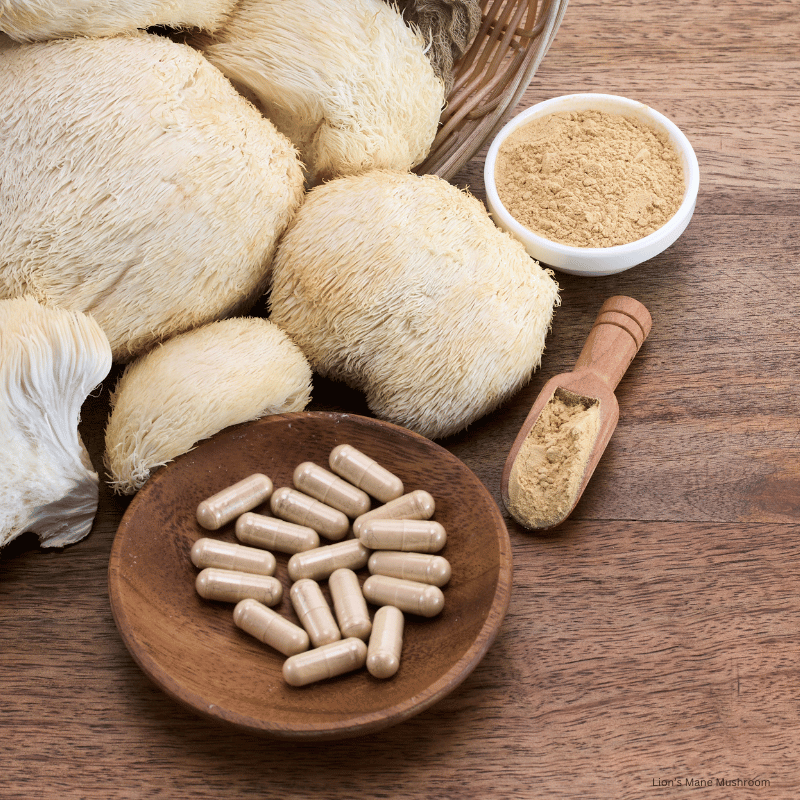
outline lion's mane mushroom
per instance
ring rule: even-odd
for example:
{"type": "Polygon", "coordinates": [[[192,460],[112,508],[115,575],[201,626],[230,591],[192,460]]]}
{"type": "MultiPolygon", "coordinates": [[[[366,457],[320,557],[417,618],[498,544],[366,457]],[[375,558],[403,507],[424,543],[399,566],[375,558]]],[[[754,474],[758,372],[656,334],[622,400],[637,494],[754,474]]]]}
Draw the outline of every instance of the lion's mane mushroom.
{"type": "Polygon", "coordinates": [[[111,352],[107,338],[97,324],[87,315],[42,306],[31,297],[0,301],[0,488],[0,548],[26,531],[36,532],[43,547],[65,546],[82,539],[90,532],[98,504],[99,480],[78,433],[80,409],[87,396],[106,376],[111,366],[111,352]]]}
{"type": "Polygon", "coordinates": [[[72,36],[109,36],[121,33],[129,33],[157,25],[175,28],[196,28],[213,31],[221,24],[234,5],[235,0],[70,0],[55,2],[51,0],[0,0],[0,29],[17,41],[39,41],[72,36]]]}
{"type": "Polygon", "coordinates": [[[432,438],[449,436],[489,411],[526,382],[539,363],[554,309],[558,302],[558,287],[551,274],[529,257],[521,244],[496,227],[480,201],[437,177],[374,170],[368,174],[338,179],[313,189],[280,244],[274,263],[269,316],[298,344],[316,372],[363,390],[372,413],[432,438]]]}
{"type": "Polygon", "coordinates": [[[245,309],[266,287],[275,243],[303,199],[303,175],[293,146],[255,107],[240,96],[225,77],[193,48],[144,33],[105,39],[69,39],[19,46],[0,53],[0,298],[30,294],[43,303],[91,313],[110,339],[115,360],[126,361],[173,334],[245,309]]]}
{"type": "Polygon", "coordinates": [[[193,448],[195,444],[229,426],[271,414],[304,410],[310,399],[312,371],[303,354],[276,325],[265,319],[253,317],[221,320],[179,335],[126,366],[111,397],[111,412],[106,430],[104,460],[114,491],[129,495],[142,487],[154,470],[193,448]]]}
{"type": "Polygon", "coordinates": [[[408,170],[425,159],[435,135],[444,101],[444,87],[424,52],[427,44],[419,33],[408,27],[395,7],[378,0],[241,0],[223,27],[210,37],[200,36],[194,42],[231,80],[257,99],[264,112],[297,146],[312,183],[373,168],[408,170]]]}

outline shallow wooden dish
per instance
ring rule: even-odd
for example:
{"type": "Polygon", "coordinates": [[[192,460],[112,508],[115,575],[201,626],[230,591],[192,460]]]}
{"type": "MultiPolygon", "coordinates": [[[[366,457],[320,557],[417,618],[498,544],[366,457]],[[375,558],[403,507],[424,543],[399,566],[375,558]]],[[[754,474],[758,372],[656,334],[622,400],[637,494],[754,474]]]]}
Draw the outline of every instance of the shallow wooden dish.
{"type": "MultiPolygon", "coordinates": [[[[426,709],[458,686],[474,669],[493,642],[507,610],[511,586],[512,567],[509,535],[499,508],[478,478],[456,457],[432,441],[397,426],[354,415],[318,412],[276,415],[225,430],[155,474],[133,500],[121,522],[112,549],[108,576],[111,608],[121,636],[139,666],[168,695],[197,712],[253,732],[294,739],[332,739],[359,735],[394,725],[426,709]],[[442,553],[451,562],[453,575],[445,591],[445,610],[434,619],[407,618],[401,669],[392,679],[380,681],[364,670],[298,689],[284,684],[281,672],[284,657],[233,626],[231,605],[202,600],[194,591],[196,571],[188,556],[195,540],[208,535],[234,542],[233,522],[213,534],[203,530],[195,520],[195,508],[202,499],[258,470],[270,476],[277,487],[290,484],[293,467],[308,459],[325,466],[331,448],[349,442],[386,466],[403,480],[407,491],[424,487],[438,503],[434,518],[445,526],[449,538],[442,553]]],[[[276,554],[285,599],[275,609],[295,620],[288,598],[287,556],[276,554]]]]}

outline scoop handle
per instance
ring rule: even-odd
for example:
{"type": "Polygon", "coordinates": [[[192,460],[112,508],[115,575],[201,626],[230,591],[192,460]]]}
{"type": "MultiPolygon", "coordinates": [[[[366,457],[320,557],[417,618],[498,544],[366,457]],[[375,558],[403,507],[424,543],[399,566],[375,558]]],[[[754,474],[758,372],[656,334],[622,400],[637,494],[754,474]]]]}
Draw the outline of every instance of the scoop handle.
{"type": "Polygon", "coordinates": [[[597,375],[614,391],[651,329],[652,325],[652,318],[646,307],[634,298],[623,296],[614,296],[607,299],[602,306],[576,363],[574,371],[587,370],[597,375]]]}

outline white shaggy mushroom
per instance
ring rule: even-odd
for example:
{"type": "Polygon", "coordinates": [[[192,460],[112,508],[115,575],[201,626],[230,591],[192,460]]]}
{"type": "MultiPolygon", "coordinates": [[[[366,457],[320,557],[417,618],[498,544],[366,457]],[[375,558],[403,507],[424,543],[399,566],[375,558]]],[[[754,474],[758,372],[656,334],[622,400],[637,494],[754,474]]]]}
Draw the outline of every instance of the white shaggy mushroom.
{"type": "Polygon", "coordinates": [[[361,176],[342,178],[313,189],[280,244],[274,262],[269,316],[300,346],[315,371],[364,391],[372,413],[434,439],[453,434],[489,411],[524,384],[539,364],[559,290],[550,271],[541,268],[517,241],[497,228],[479,200],[436,177],[376,170],[361,176]]]}
{"type": "Polygon", "coordinates": [[[29,297],[0,301],[0,484],[0,548],[26,531],[36,532],[43,547],[61,547],[80,540],[90,532],[98,504],[99,480],[78,433],[80,409],[87,396],[106,376],[111,366],[111,351],[106,337],[98,325],[87,315],[42,306],[29,297]]]}
{"type": "Polygon", "coordinates": [[[111,397],[111,412],[105,434],[105,465],[110,475],[110,484],[117,493],[130,494],[141,488],[154,470],[193,448],[195,444],[229,426],[271,414],[304,410],[310,399],[312,372],[302,352],[277,326],[265,319],[251,317],[222,320],[179,335],[126,366],[111,397]]]}
{"type": "Polygon", "coordinates": [[[436,132],[444,100],[444,88],[425,53],[426,41],[406,24],[395,7],[381,0],[241,0],[224,26],[212,36],[195,40],[209,59],[234,82],[256,98],[265,114],[296,144],[312,183],[373,168],[409,170],[426,157],[436,132]]]}
{"type": "Polygon", "coordinates": [[[160,25],[176,28],[198,28],[212,31],[220,25],[234,5],[235,0],[60,0],[56,3],[51,0],[0,0],[0,30],[19,42],[38,41],[73,36],[107,36],[123,33],[129,33],[152,26],[160,25]]]}
{"type": "Polygon", "coordinates": [[[225,77],[194,49],[158,36],[143,33],[104,39],[69,39],[17,46],[0,53],[0,298],[30,294],[42,303],[90,313],[108,335],[115,361],[126,361],[174,334],[245,309],[266,288],[275,243],[303,199],[303,174],[294,148],[256,108],[240,96],[225,77]]]}

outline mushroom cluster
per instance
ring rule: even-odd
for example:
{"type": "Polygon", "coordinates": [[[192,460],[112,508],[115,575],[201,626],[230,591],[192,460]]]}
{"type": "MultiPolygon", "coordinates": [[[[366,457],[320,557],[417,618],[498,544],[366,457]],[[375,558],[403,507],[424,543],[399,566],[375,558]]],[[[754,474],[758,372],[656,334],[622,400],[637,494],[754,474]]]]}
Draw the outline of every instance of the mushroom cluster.
{"type": "Polygon", "coordinates": [[[480,201],[437,177],[414,175],[434,142],[445,97],[444,82],[428,56],[429,41],[386,0],[66,0],[0,0],[0,356],[0,422],[9,430],[0,473],[0,546],[26,529],[38,533],[44,545],[65,545],[89,533],[96,508],[99,479],[75,431],[82,401],[115,361],[126,366],[112,394],[103,458],[110,487],[119,493],[135,493],[157,469],[224,428],[271,413],[303,410],[310,402],[312,370],[362,389],[374,414],[435,439],[451,435],[493,409],[525,382],[539,362],[559,291],[554,279],[494,224],[480,201]],[[258,300],[268,306],[268,320],[252,312],[258,300]]]}

